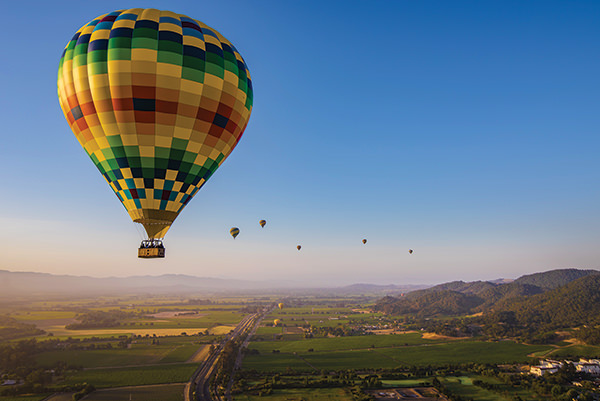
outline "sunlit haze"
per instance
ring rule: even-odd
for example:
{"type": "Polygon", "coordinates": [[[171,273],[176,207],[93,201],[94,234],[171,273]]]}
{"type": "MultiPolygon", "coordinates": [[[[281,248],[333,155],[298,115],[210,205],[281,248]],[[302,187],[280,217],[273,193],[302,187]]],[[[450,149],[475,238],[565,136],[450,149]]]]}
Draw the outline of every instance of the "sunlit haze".
{"type": "Polygon", "coordinates": [[[433,1],[359,2],[337,1],[222,1],[128,2],[106,1],[10,2],[2,7],[3,58],[0,65],[2,140],[0,151],[2,269],[100,277],[174,273],[208,277],[279,281],[301,285],[392,284],[430,284],[453,280],[488,280],[565,267],[598,269],[600,230],[600,102],[599,1],[462,2],[433,1]],[[254,108],[247,128],[237,148],[182,212],[165,238],[166,259],[152,260],[137,259],[141,232],[78,143],[63,116],[57,98],[56,79],[59,59],[65,45],[81,26],[103,13],[130,7],[151,7],[183,13],[212,26],[233,42],[248,64],[254,87],[254,108]],[[235,241],[228,232],[233,225],[241,229],[235,241]]]}

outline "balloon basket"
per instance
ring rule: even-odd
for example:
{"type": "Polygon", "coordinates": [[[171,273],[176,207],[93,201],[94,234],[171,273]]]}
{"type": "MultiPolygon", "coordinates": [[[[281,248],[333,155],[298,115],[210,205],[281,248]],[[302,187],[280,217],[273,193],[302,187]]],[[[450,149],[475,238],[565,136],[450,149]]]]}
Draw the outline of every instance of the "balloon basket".
{"type": "Polygon", "coordinates": [[[162,241],[158,240],[150,239],[152,240],[143,240],[138,250],[138,258],[165,258],[165,249],[162,241]]]}

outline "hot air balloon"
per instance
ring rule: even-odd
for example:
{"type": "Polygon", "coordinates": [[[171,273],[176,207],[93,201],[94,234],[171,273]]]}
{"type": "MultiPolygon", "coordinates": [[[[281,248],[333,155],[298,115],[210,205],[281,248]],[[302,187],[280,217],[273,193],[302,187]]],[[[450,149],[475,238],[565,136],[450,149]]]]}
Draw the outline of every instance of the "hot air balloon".
{"type": "Polygon", "coordinates": [[[297,250],[300,251],[301,249],[301,245],[297,245],[297,250]]]}
{"type": "Polygon", "coordinates": [[[283,309],[284,305],[284,303],[279,303],[278,305],[279,309],[283,309]]]}
{"type": "Polygon", "coordinates": [[[168,11],[135,8],[116,11],[97,17],[79,29],[68,43],[60,59],[57,84],[61,108],[77,139],[124,206],[132,220],[144,227],[148,239],[143,242],[138,253],[139,257],[165,257],[161,240],[182,210],[234,149],[246,128],[252,108],[253,90],[248,68],[238,50],[220,33],[197,20],[168,11]]]}
{"type": "Polygon", "coordinates": [[[260,220],[259,223],[260,226],[264,228],[264,227],[266,224],[266,220],[260,220]]]}
{"type": "Polygon", "coordinates": [[[412,254],[414,252],[412,251],[414,250],[410,249],[408,250],[409,254],[412,254]]]}
{"type": "Polygon", "coordinates": [[[367,239],[363,239],[362,242],[364,244],[368,243],[367,242],[367,239]]]}
{"type": "Polygon", "coordinates": [[[274,323],[273,321],[274,326],[277,326],[282,322],[278,319],[274,319],[274,323]]]}
{"type": "Polygon", "coordinates": [[[230,233],[231,235],[234,239],[238,236],[240,231],[239,228],[235,227],[233,227],[230,229],[230,233]]]}

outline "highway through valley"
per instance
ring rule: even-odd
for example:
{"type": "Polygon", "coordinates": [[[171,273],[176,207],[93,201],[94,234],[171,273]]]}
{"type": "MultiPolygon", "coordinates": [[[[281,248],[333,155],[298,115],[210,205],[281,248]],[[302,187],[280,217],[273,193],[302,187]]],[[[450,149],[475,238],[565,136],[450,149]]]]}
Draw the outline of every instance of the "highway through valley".
{"type": "MultiPolygon", "coordinates": [[[[249,339],[250,334],[254,331],[262,319],[269,311],[263,311],[265,312],[252,314],[245,316],[239,324],[229,333],[222,340],[202,363],[192,376],[190,380],[186,385],[184,391],[184,401],[224,401],[218,394],[214,398],[211,394],[209,386],[211,377],[215,371],[219,357],[226,343],[229,341],[237,339],[247,334],[249,339]]],[[[243,342],[246,346],[248,341],[243,342]]]]}

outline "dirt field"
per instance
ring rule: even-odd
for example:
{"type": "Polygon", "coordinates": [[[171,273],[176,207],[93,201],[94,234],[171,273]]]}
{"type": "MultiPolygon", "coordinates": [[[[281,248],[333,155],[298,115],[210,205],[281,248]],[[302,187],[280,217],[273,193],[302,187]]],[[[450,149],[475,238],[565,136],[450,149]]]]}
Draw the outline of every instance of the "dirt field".
{"type": "Polygon", "coordinates": [[[424,333],[422,337],[425,339],[436,340],[462,340],[469,339],[469,337],[453,337],[445,336],[434,333],[424,333]]]}

